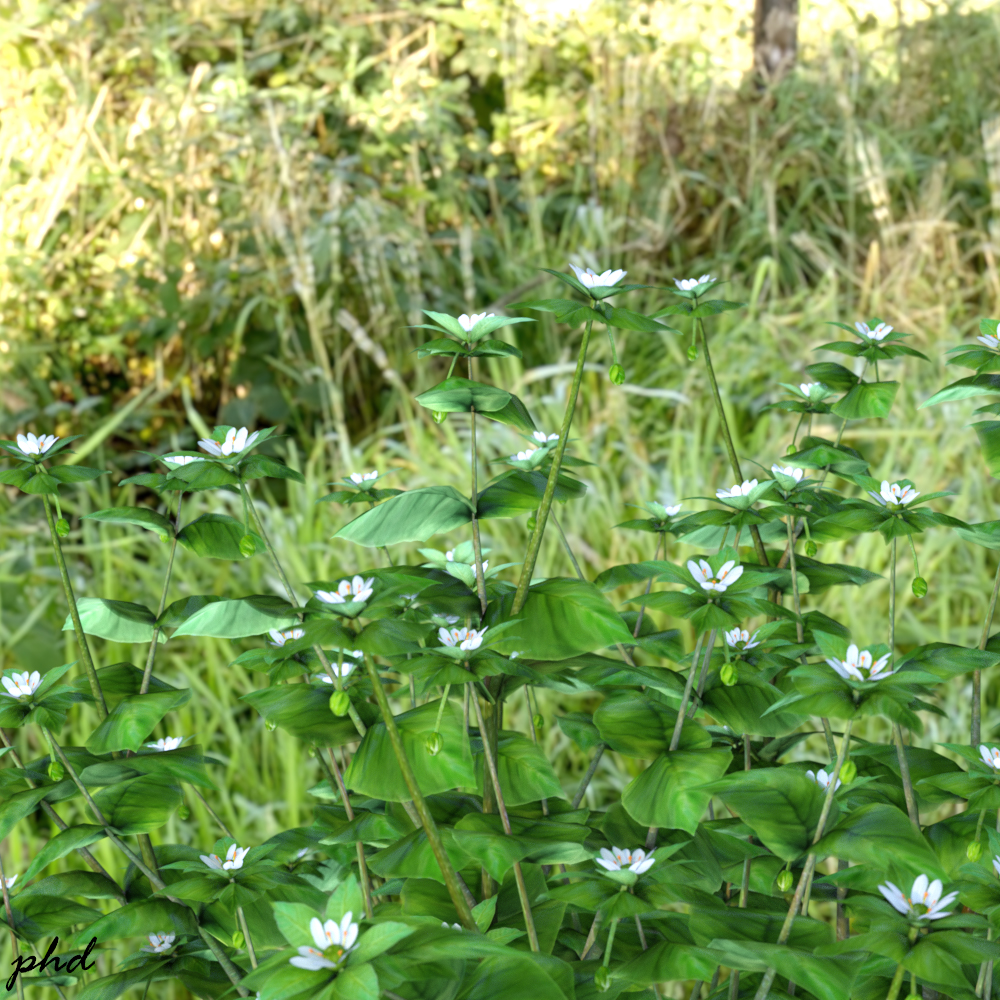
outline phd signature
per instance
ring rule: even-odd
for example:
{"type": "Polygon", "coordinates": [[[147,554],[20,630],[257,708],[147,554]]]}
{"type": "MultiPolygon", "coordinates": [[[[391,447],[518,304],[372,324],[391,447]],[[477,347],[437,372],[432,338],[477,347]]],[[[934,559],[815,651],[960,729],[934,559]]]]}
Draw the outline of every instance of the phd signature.
{"type": "Polygon", "coordinates": [[[52,954],[59,942],[59,938],[55,937],[50,944],[44,956],[39,963],[34,956],[20,956],[11,963],[15,968],[6,985],[8,993],[14,989],[17,977],[21,973],[25,973],[35,970],[36,965],[39,971],[44,971],[50,964],[54,964],[54,971],[72,973],[77,967],[88,970],[96,964],[93,960],[88,966],[87,959],[97,943],[96,937],[91,939],[83,953],[75,955],[65,961],[65,968],[58,957],[52,954]]]}

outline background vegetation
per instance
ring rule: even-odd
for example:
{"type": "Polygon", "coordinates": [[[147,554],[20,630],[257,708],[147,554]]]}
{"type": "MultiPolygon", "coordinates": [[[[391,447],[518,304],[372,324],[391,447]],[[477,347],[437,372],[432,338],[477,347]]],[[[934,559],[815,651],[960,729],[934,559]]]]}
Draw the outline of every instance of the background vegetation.
{"type": "MultiPolygon", "coordinates": [[[[875,446],[873,472],[959,493],[948,512],[969,521],[993,520],[994,488],[979,461],[966,403],[916,410],[944,379],[941,355],[999,307],[994,216],[1000,209],[1000,13],[974,5],[804,4],[800,68],[766,90],[749,78],[751,4],[467,0],[463,5],[344,3],[5,3],[0,43],[0,437],[24,429],[86,436],[76,454],[125,477],[145,464],[141,451],[191,446],[206,424],[282,425],[288,436],[274,445],[307,479],[266,497],[262,511],[296,581],[364,568],[370,553],[328,539],[347,516],[341,507],[314,504],[334,478],[364,468],[394,469],[390,487],[468,481],[466,421],[436,423],[411,398],[445,375],[432,365],[413,366],[421,308],[477,312],[548,294],[538,266],[626,266],[631,279],[655,285],[710,270],[732,282],[726,294],[749,304],[721,327],[713,349],[742,457],[768,466],[782,455],[795,427],[787,414],[760,411],[815,358],[810,348],[831,339],[823,323],[878,315],[909,334],[934,363],[910,362],[892,418],[845,435],[875,446]]],[[[682,339],[628,333],[618,343],[629,381],[611,385],[609,348],[592,349],[576,426],[591,461],[588,496],[558,513],[586,573],[652,554],[648,536],[591,527],[628,518],[627,503],[695,497],[730,481],[718,438],[702,366],[689,364],[682,339]]],[[[244,843],[309,820],[309,787],[321,777],[303,748],[238,700],[253,684],[231,661],[240,648],[212,639],[165,646],[159,668],[198,693],[178,716],[216,758],[224,820],[244,843]]],[[[36,499],[0,491],[0,664],[35,667],[75,658],[36,499]]],[[[77,516],[114,503],[156,503],[153,494],[123,493],[107,477],[71,494],[69,553],[79,592],[139,601],[160,589],[166,546],[77,516]]],[[[934,640],[976,644],[995,571],[988,552],[930,532],[920,555],[928,597],[903,596],[898,634],[904,647],[934,640]]],[[[579,334],[545,319],[504,330],[523,351],[502,380],[544,421],[560,414],[579,334]]],[[[266,561],[208,564],[179,559],[173,594],[275,592],[266,561]]],[[[829,595],[823,608],[873,638],[883,636],[887,588],[879,583],[829,595]]],[[[549,691],[542,735],[571,789],[587,763],[554,724],[558,697],[549,691]]],[[[952,688],[944,718],[930,717],[924,741],[968,739],[968,693],[952,688]]],[[[587,795],[592,805],[629,782],[628,761],[608,753],[587,795]]],[[[208,845],[216,838],[197,800],[186,823],[173,818],[163,837],[208,845]]],[[[524,520],[486,523],[498,562],[523,539],[524,520]]],[[[494,424],[480,429],[480,452],[498,457],[516,450],[517,437],[494,424]]],[[[853,543],[853,561],[881,572],[887,550],[877,534],[853,543]]],[[[23,824],[6,841],[10,869],[22,871],[33,845],[23,824]]],[[[552,532],[538,566],[548,576],[572,572],[552,532]]],[[[987,677],[983,737],[998,734],[998,689],[987,677]]],[[[100,665],[132,658],[130,648],[95,642],[100,665]]],[[[819,557],[839,562],[843,546],[827,544],[819,557]]],[[[637,310],[664,301],[654,289],[637,310]]]]}

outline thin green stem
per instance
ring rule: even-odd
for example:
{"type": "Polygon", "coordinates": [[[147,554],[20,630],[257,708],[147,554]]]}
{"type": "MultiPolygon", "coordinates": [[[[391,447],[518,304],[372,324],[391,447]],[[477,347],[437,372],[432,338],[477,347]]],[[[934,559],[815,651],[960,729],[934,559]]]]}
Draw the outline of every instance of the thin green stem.
{"type": "Polygon", "coordinates": [[[55,559],[59,571],[84,667],[95,702],[99,718],[103,720],[107,716],[108,711],[86,636],[80,618],[77,603],[57,532],[49,497],[43,493],[42,497],[55,559]]]}
{"type": "MultiPolygon", "coordinates": [[[[330,762],[328,766],[321,749],[317,748],[317,756],[327,771],[329,776],[333,778],[339,792],[349,822],[354,822],[355,814],[332,747],[328,751],[330,762]]],[[[362,887],[366,917],[372,920],[373,912],[370,878],[367,866],[363,842],[357,839],[356,844],[356,852],[359,868],[359,874],[362,887]]]]}
{"type": "MultiPolygon", "coordinates": [[[[157,621],[165,610],[178,542],[177,535],[180,529],[183,493],[179,493],[178,498],[174,532],[157,612],[157,621]]],[[[153,666],[158,645],[161,627],[158,623],[154,627],[139,693],[146,694],[149,688],[153,666]]]]}
{"type": "Polygon", "coordinates": [[[530,538],[511,612],[512,616],[520,614],[527,599],[531,578],[533,574],[546,524],[553,501],[556,486],[571,428],[585,364],[593,322],[589,320],[585,328],[574,375],[567,401],[560,433],[560,438],[553,454],[552,464],[542,499],[536,514],[536,526],[530,538]]]}
{"type": "Polygon", "coordinates": [[[793,516],[787,516],[786,521],[787,533],[793,601],[793,607],[796,617],[796,627],[797,643],[801,644],[804,639],[804,634],[801,616],[801,608],[796,569],[795,542],[793,527],[793,516]]]}
{"type": "Polygon", "coordinates": [[[448,891],[461,922],[466,929],[478,932],[478,927],[472,915],[471,910],[462,892],[455,869],[445,850],[440,833],[421,792],[409,761],[380,677],[370,654],[366,653],[363,660],[396,757],[405,782],[435,858],[440,868],[448,891]]]}
{"type": "Polygon", "coordinates": [[[618,918],[613,918],[609,931],[603,962],[604,966],[609,968],[612,955],[613,946],[617,927],[619,921],[618,918]]]}
{"type": "Polygon", "coordinates": [[[598,745],[590,764],[572,801],[572,806],[574,810],[578,808],[583,799],[587,788],[597,768],[606,748],[603,743],[598,745]]]}
{"type": "MultiPolygon", "coordinates": [[[[977,668],[973,674],[972,716],[970,740],[972,746],[977,746],[981,739],[981,670],[977,668]]],[[[985,650],[988,642],[1000,589],[1000,562],[998,562],[994,585],[979,645],[979,650],[985,650]]]]}
{"type": "Polygon", "coordinates": [[[892,978],[886,1000],[897,1000],[901,987],[904,975],[904,968],[901,962],[899,963],[892,978]]]}
{"type": "MultiPolygon", "coordinates": [[[[697,660],[705,634],[701,635],[696,647],[678,711],[669,747],[670,752],[675,751],[678,747],[690,697],[693,686],[698,665],[697,660]]],[[[711,651],[714,646],[717,630],[713,629],[709,634],[708,641],[708,650],[711,651]]]]}
{"type": "MultiPolygon", "coordinates": [[[[654,552],[654,562],[658,559],[661,545],[663,546],[665,559],[666,555],[666,536],[665,532],[659,532],[656,548],[654,552]]],[[[642,604],[638,613],[636,623],[633,632],[633,637],[638,639],[644,616],[645,604],[642,604]]],[[[651,586],[654,578],[650,577],[647,582],[646,588],[644,592],[644,596],[648,596],[651,590],[651,586]]]]}
{"type": "MultiPolygon", "coordinates": [[[[901,727],[898,722],[893,722],[893,732],[895,739],[901,778],[909,818],[916,831],[920,832],[919,816],[901,727]]],[[[890,546],[889,640],[891,664],[894,668],[895,658],[896,579],[897,549],[897,538],[893,536],[890,546]]]]}
{"type": "MultiPolygon", "coordinates": [[[[5,870],[0,857],[0,891],[2,891],[3,902],[11,941],[12,955],[14,960],[13,964],[20,968],[18,962],[20,955],[19,947],[10,900],[9,888],[7,884],[5,870]]],[[[17,976],[16,981],[18,1000],[24,1000],[24,992],[21,977],[17,976]]]]}
{"type": "Polygon", "coordinates": [[[213,809],[199,790],[194,785],[189,785],[190,789],[200,801],[210,816],[215,822],[225,836],[235,840],[236,838],[224,822],[213,809]]]}
{"type": "Polygon", "coordinates": [[[585,961],[595,942],[600,925],[602,915],[599,908],[595,914],[580,956],[581,961],[585,961]]]}
{"type": "Polygon", "coordinates": [[[554,510],[550,510],[550,515],[558,531],[563,544],[578,579],[584,581],[585,577],[568,541],[568,539],[556,515],[554,510]]]}
{"type": "Polygon", "coordinates": [[[237,917],[244,937],[244,941],[252,968],[256,969],[258,965],[251,937],[242,906],[237,905],[236,909],[237,917]]]}
{"type": "MultiPolygon", "coordinates": [[[[487,600],[480,533],[478,517],[475,513],[472,518],[472,533],[474,553],[474,569],[476,577],[476,586],[481,608],[481,614],[485,615],[487,607],[487,600]]],[[[471,452],[470,458],[471,476],[471,502],[478,507],[476,413],[475,408],[471,406],[470,410],[471,452]]],[[[471,358],[470,360],[470,378],[471,376],[471,358]]]]}

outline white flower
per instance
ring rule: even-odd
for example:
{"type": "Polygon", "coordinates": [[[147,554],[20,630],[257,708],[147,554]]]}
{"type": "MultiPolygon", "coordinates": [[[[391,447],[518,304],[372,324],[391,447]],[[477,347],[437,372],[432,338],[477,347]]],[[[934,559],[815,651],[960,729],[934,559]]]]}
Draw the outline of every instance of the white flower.
{"type": "Polygon", "coordinates": [[[161,738],[155,742],[145,744],[147,748],[154,749],[160,751],[171,751],[176,749],[183,743],[184,737],[168,737],[161,738]]]}
{"type": "Polygon", "coordinates": [[[464,627],[448,629],[441,627],[438,633],[440,641],[445,645],[451,647],[458,646],[459,650],[468,651],[475,650],[481,645],[487,626],[479,630],[464,627]]]}
{"type": "Polygon", "coordinates": [[[242,868],[243,861],[250,848],[239,848],[234,842],[229,848],[226,854],[225,860],[221,859],[216,855],[200,855],[200,859],[210,868],[216,870],[236,870],[242,868]]]}
{"type": "Polygon", "coordinates": [[[535,431],[533,434],[534,439],[543,444],[559,440],[559,434],[554,433],[546,435],[544,431],[535,431]]]}
{"type": "Polygon", "coordinates": [[[773,464],[771,468],[772,473],[781,473],[792,478],[797,482],[801,481],[804,474],[803,469],[795,467],[782,467],[777,464],[773,464]]]}
{"type": "Polygon", "coordinates": [[[886,668],[889,662],[890,654],[886,653],[873,663],[873,656],[868,650],[860,651],[857,645],[852,643],[848,648],[845,661],[832,657],[825,660],[842,678],[860,681],[879,680],[891,675],[895,670],[886,668]]]}
{"type": "Polygon", "coordinates": [[[716,492],[717,498],[722,499],[746,496],[758,485],[758,479],[744,480],[742,484],[734,484],[731,490],[718,489],[716,492]]]}
{"type": "Polygon", "coordinates": [[[996,874],[1000,877],[1000,857],[995,856],[993,860],[993,864],[996,874]]]}
{"type": "Polygon", "coordinates": [[[45,453],[60,437],[52,435],[42,435],[37,437],[32,433],[25,434],[18,434],[16,437],[18,447],[25,456],[32,455],[39,456],[45,453]]]}
{"type": "Polygon", "coordinates": [[[352,921],[353,913],[349,910],[339,923],[333,920],[327,920],[324,924],[317,918],[313,918],[310,923],[310,928],[316,947],[299,946],[299,955],[290,958],[290,964],[296,967],[311,971],[337,968],[346,954],[354,945],[358,936],[358,924],[352,921]]]}
{"type": "Polygon", "coordinates": [[[354,484],[359,485],[365,482],[377,480],[379,474],[376,469],[371,472],[362,474],[358,473],[352,473],[349,478],[354,484]]]}
{"type": "Polygon", "coordinates": [[[301,639],[305,634],[303,629],[299,628],[294,628],[281,631],[276,629],[269,630],[269,633],[273,640],[271,645],[277,648],[283,647],[287,642],[301,639]]]}
{"type": "Polygon", "coordinates": [[[895,483],[890,485],[888,481],[882,481],[880,493],[876,494],[873,490],[867,492],[878,502],[884,505],[891,504],[905,505],[919,496],[919,492],[910,487],[895,483]]]}
{"type": "Polygon", "coordinates": [[[746,650],[756,647],[760,644],[757,638],[759,631],[755,631],[752,637],[746,629],[735,628],[730,631],[724,632],[724,637],[727,645],[731,647],[735,647],[742,642],[741,649],[746,650]]]}
{"type": "Polygon", "coordinates": [[[664,508],[667,515],[671,517],[675,516],[682,508],[682,504],[676,504],[678,505],[668,506],[664,508]]]}
{"type": "Polygon", "coordinates": [[[297,851],[295,856],[297,860],[303,859],[310,851],[310,847],[304,847],[297,851]]]}
{"type": "Polygon", "coordinates": [[[642,874],[654,865],[656,858],[646,856],[646,852],[640,848],[633,851],[624,850],[613,846],[610,851],[606,848],[602,848],[599,857],[595,859],[596,863],[609,871],[617,871],[625,868],[638,874],[642,874]]]}
{"type": "Polygon", "coordinates": [[[160,457],[162,461],[172,467],[181,467],[195,462],[204,461],[202,458],[193,456],[168,455],[160,457]]]}
{"type": "Polygon", "coordinates": [[[455,549],[446,551],[445,555],[446,561],[454,561],[455,549]]]}
{"type": "MultiPolygon", "coordinates": [[[[826,770],[821,768],[818,772],[807,770],[805,775],[824,789],[828,789],[832,776],[827,773],[826,770]]],[[[838,778],[834,787],[835,792],[840,787],[843,782],[838,778]]]]}
{"type": "Polygon", "coordinates": [[[615,285],[628,273],[620,269],[614,270],[610,269],[598,274],[589,268],[580,268],[571,263],[569,265],[582,285],[587,288],[602,287],[609,287],[615,285]]]}
{"type": "Polygon", "coordinates": [[[860,321],[855,323],[855,327],[862,338],[874,341],[882,341],[894,328],[884,323],[879,323],[873,330],[868,327],[866,323],[860,321]]]}
{"type": "Polygon", "coordinates": [[[351,580],[341,580],[335,592],[320,590],[316,592],[316,596],[325,603],[332,604],[342,604],[346,602],[364,603],[372,594],[372,585],[375,577],[365,579],[356,574],[351,580]]]}
{"type": "Polygon", "coordinates": [[[801,383],[799,386],[800,391],[806,398],[810,398],[813,389],[822,387],[822,383],[801,383]]]}
{"type": "Polygon", "coordinates": [[[172,949],[176,938],[175,933],[154,933],[148,935],[149,945],[139,949],[143,952],[158,954],[164,953],[172,949]]]}
{"type": "Polygon", "coordinates": [[[914,881],[910,896],[905,896],[900,889],[891,882],[879,886],[879,891],[897,911],[912,918],[934,920],[949,916],[949,912],[942,912],[943,908],[952,903],[959,896],[956,891],[941,898],[942,883],[938,878],[929,883],[927,874],[921,874],[914,881]]]}
{"type": "Polygon", "coordinates": [[[25,671],[21,673],[13,673],[12,678],[4,676],[0,680],[10,696],[14,698],[19,698],[32,695],[41,683],[41,674],[37,671],[29,672],[25,671]]]}
{"type": "Polygon", "coordinates": [[[691,290],[703,283],[714,280],[710,274],[704,274],[698,278],[678,279],[673,279],[677,288],[681,290],[691,290]]]}
{"type": "Polygon", "coordinates": [[[199,439],[198,444],[206,451],[216,457],[228,456],[240,453],[252,447],[261,432],[256,431],[251,434],[246,427],[241,427],[238,431],[234,428],[230,428],[226,435],[224,442],[220,444],[210,439],[199,439]]]}
{"type": "Polygon", "coordinates": [[[475,314],[470,315],[464,314],[460,315],[457,321],[465,332],[471,332],[476,325],[483,319],[496,317],[494,313],[485,313],[475,314]]]}
{"type": "Polygon", "coordinates": [[[511,457],[519,461],[526,461],[539,449],[533,448],[528,448],[522,451],[519,451],[516,455],[511,457]]]}
{"type": "Polygon", "coordinates": [[[1000,337],[988,335],[977,336],[977,340],[985,346],[994,350],[1000,350],[1000,337]]]}
{"type": "Polygon", "coordinates": [[[462,925],[458,923],[452,923],[450,924],[446,921],[442,921],[442,927],[459,931],[463,931],[462,925]]]}
{"type": "MultiPolygon", "coordinates": [[[[346,660],[340,665],[335,662],[331,662],[330,667],[330,671],[333,676],[326,674],[322,674],[319,678],[322,683],[332,684],[334,675],[345,679],[354,670],[357,664],[352,660],[346,660]]],[[[362,650],[345,650],[341,651],[355,660],[360,660],[363,656],[362,650]]]]}
{"type": "Polygon", "coordinates": [[[996,770],[1000,771],[1000,749],[995,747],[991,748],[984,745],[980,745],[979,749],[984,762],[990,767],[996,770]]]}
{"type": "Polygon", "coordinates": [[[18,878],[18,873],[4,879],[5,887],[9,889],[13,887],[15,883],[18,878]]]}
{"type": "Polygon", "coordinates": [[[736,582],[743,575],[743,567],[736,565],[735,560],[730,560],[723,564],[717,572],[713,572],[709,563],[705,559],[700,559],[697,565],[693,560],[688,560],[687,567],[696,581],[703,590],[725,592],[728,586],[736,582]]]}

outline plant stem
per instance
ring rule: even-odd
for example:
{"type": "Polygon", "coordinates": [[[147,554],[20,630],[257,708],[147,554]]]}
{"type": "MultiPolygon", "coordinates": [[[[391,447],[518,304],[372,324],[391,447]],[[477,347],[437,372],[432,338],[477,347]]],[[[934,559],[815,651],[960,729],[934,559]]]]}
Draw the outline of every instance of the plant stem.
{"type": "MultiPolygon", "coordinates": [[[[633,638],[638,638],[643,620],[644,616],[645,604],[641,604],[633,632],[633,638]]],[[[654,562],[658,559],[661,543],[664,549],[664,557],[666,557],[666,550],[665,533],[661,531],[658,535],[657,545],[654,554],[654,562]]],[[[644,596],[648,596],[651,590],[651,586],[654,578],[650,577],[647,581],[646,588],[644,592],[644,596]]]]}
{"type": "Polygon", "coordinates": [[[904,967],[900,962],[897,967],[890,985],[886,1000],[897,1000],[904,976],[904,967]]]}
{"type": "MultiPolygon", "coordinates": [[[[18,961],[20,954],[18,941],[16,936],[8,886],[6,880],[5,869],[0,858],[0,891],[2,891],[3,902],[11,941],[12,955],[14,960],[13,964],[20,968],[18,961]]],[[[18,1000],[24,1000],[24,989],[19,975],[16,980],[18,1000]]]]}
{"type": "Polygon", "coordinates": [[[435,858],[441,870],[446,886],[463,926],[468,930],[478,932],[478,927],[459,885],[457,874],[445,850],[439,831],[420,790],[411,767],[380,677],[370,654],[365,653],[364,662],[399,766],[435,858]]]}
{"type": "Polygon", "coordinates": [[[522,611],[528,595],[528,590],[537,559],[543,534],[553,501],[556,486],[573,419],[590,339],[593,320],[588,320],[579,351],[577,364],[566,405],[559,441],[554,452],[551,467],[542,499],[536,514],[536,525],[530,539],[510,614],[515,617],[522,611]]]}
{"type": "MultiPolygon", "coordinates": [[[[690,697],[698,665],[697,660],[704,637],[704,633],[700,636],[692,657],[692,661],[677,715],[669,747],[670,752],[675,751],[678,747],[690,697]]],[[[708,643],[709,654],[714,646],[717,630],[713,629],[709,632],[708,643]]]]}
{"type": "Polygon", "coordinates": [[[42,498],[51,539],[55,560],[58,567],[80,651],[80,654],[95,702],[99,718],[103,720],[109,713],[98,678],[87,639],[79,615],[77,603],[57,532],[50,499],[48,495],[43,494],[42,498]]]}
{"type": "MultiPolygon", "coordinates": [[[[526,684],[525,689],[529,720],[530,730],[532,742],[537,746],[538,740],[535,722],[535,717],[537,705],[537,699],[535,710],[532,706],[531,692],[530,685],[526,684]]],[[[549,817],[548,799],[543,797],[540,801],[544,817],[549,817]]]]}
{"type": "MultiPolygon", "coordinates": [[[[175,556],[178,543],[177,533],[180,529],[183,493],[178,493],[178,499],[174,535],[171,546],[157,613],[157,620],[162,615],[165,609],[175,556]]],[[[157,649],[161,626],[157,623],[154,628],[139,693],[144,694],[148,693],[154,661],[157,649]]]]}
{"type": "MultiPolygon", "coordinates": [[[[512,830],[500,784],[497,769],[492,750],[485,736],[485,726],[479,699],[476,692],[471,692],[471,700],[475,710],[478,725],[483,736],[482,740],[486,762],[494,789],[499,813],[506,836],[513,836],[512,830]]],[[[522,869],[519,861],[515,861],[513,867],[530,947],[533,952],[540,952],[537,935],[522,869]]]]}
{"type": "Polygon", "coordinates": [[[603,743],[598,745],[590,764],[572,801],[572,806],[574,810],[578,808],[583,798],[587,788],[597,768],[606,748],[603,743]]]}
{"type": "MultiPolygon", "coordinates": [[[[978,667],[973,673],[972,717],[970,741],[972,746],[977,746],[981,739],[981,671],[978,667]]],[[[1000,588],[1000,562],[998,564],[994,585],[979,645],[979,650],[985,650],[989,639],[989,633],[993,620],[1000,588]]]]}
{"type": "Polygon", "coordinates": [[[595,914],[584,945],[583,950],[580,956],[581,961],[585,961],[595,942],[600,924],[601,916],[601,912],[599,908],[595,914]]]}
{"type": "Polygon", "coordinates": [[[556,516],[555,511],[551,510],[550,515],[560,535],[563,544],[578,579],[582,581],[586,580],[580,566],[572,550],[567,537],[559,521],[556,516]]]}
{"type": "Polygon", "coordinates": [[[242,906],[237,906],[236,911],[238,919],[244,938],[247,949],[248,956],[253,969],[257,968],[257,961],[245,915],[242,906]]]}
{"type": "MultiPolygon", "coordinates": [[[[897,748],[897,754],[907,811],[912,824],[917,832],[920,832],[919,818],[905,746],[901,727],[898,722],[893,722],[893,732],[897,748]]],[[[895,664],[895,631],[897,539],[894,535],[891,542],[890,567],[890,606],[889,610],[890,624],[889,639],[891,666],[895,664]]]]}
{"type": "Polygon", "coordinates": [[[714,645],[714,635],[711,640],[711,644],[706,648],[703,660],[698,682],[695,693],[695,697],[692,701],[687,715],[689,719],[693,719],[701,701],[707,677],[708,670],[714,645]]]}
{"type": "MultiPolygon", "coordinates": [[[[743,482],[743,476],[732,438],[730,429],[723,405],[709,350],[707,334],[703,323],[700,319],[696,319],[701,335],[701,341],[704,352],[706,367],[726,448],[732,469],[738,481],[743,482]]],[[[760,564],[765,567],[769,565],[767,555],[757,525],[750,525],[750,531],[755,551],[760,564]]]]}
{"type": "MultiPolygon", "coordinates": [[[[475,513],[472,518],[472,533],[474,553],[474,562],[477,590],[481,608],[481,614],[485,615],[487,607],[487,600],[480,533],[478,518],[475,513]]],[[[476,410],[471,406],[470,411],[471,450],[470,460],[471,472],[471,499],[473,504],[478,506],[477,467],[476,410]]],[[[471,376],[471,358],[469,362],[471,376]]]]}
{"type": "Polygon", "coordinates": [[[194,785],[189,785],[190,790],[195,794],[211,817],[216,823],[225,836],[235,840],[236,838],[223,821],[212,808],[200,791],[194,785]]]}
{"type": "Polygon", "coordinates": [[[618,918],[613,918],[609,930],[608,939],[606,945],[603,963],[605,967],[610,967],[613,945],[619,920],[618,918]]]}
{"type": "Polygon", "coordinates": [[[800,599],[797,581],[795,553],[795,541],[793,529],[793,519],[790,515],[786,520],[793,599],[793,608],[796,615],[796,629],[797,641],[800,645],[804,639],[803,625],[801,618],[801,612],[800,599]]]}
{"type": "MultiPolygon", "coordinates": [[[[367,919],[372,919],[373,913],[370,880],[367,868],[362,840],[356,840],[356,849],[363,892],[366,915],[367,919]]],[[[328,750],[330,761],[330,770],[336,782],[349,821],[353,822],[355,814],[337,762],[331,746],[328,750]]]]}

